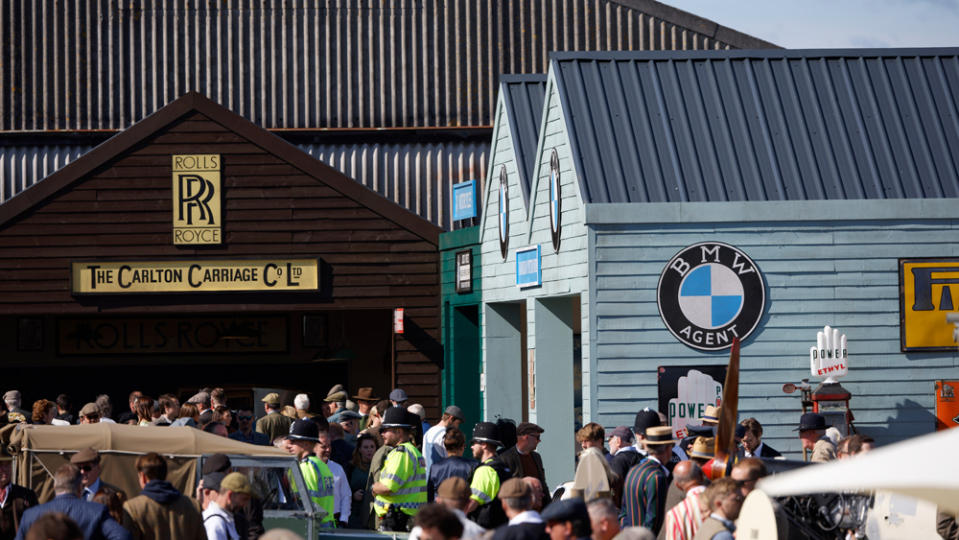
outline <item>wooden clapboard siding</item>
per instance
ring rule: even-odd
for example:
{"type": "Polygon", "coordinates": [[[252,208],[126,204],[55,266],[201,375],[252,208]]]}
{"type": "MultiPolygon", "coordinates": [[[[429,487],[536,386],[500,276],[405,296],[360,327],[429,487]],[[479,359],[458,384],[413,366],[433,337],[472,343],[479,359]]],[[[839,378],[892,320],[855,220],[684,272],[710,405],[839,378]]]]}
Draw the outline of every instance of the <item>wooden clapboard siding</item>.
{"type": "Polygon", "coordinates": [[[102,162],[93,163],[90,153],[23,195],[24,203],[14,199],[0,208],[0,315],[114,313],[277,312],[406,308],[406,333],[394,339],[396,384],[406,389],[412,400],[424,403],[430,417],[438,417],[440,348],[438,228],[363,188],[295,148],[199,96],[186,96],[153,116],[169,115],[165,122],[147,119],[155,128],[130,142],[137,125],[103,145],[120,148],[112,154],[100,148],[90,152],[102,162]],[[231,258],[255,258],[264,256],[315,257],[323,260],[324,286],[319,294],[162,295],[158,296],[74,298],[70,290],[70,263],[77,260],[157,260],[231,258]],[[187,248],[172,245],[172,199],[170,161],[174,153],[219,153],[223,160],[223,246],[187,248]]]}
{"type": "Polygon", "coordinates": [[[801,451],[794,429],[801,411],[797,394],[782,394],[782,384],[810,377],[807,354],[823,324],[834,325],[849,337],[849,375],[840,381],[854,395],[851,404],[857,428],[882,444],[934,430],[934,380],[959,376],[956,353],[900,353],[898,258],[959,255],[959,246],[954,241],[957,225],[946,205],[924,204],[921,215],[912,201],[851,201],[834,207],[848,209],[833,220],[802,220],[802,216],[815,216],[817,203],[795,203],[779,207],[779,220],[757,221],[741,203],[709,203],[697,218],[684,217],[655,223],[656,215],[638,218],[636,205],[589,209],[590,216],[608,215],[607,223],[591,224],[591,246],[594,277],[592,316],[597,372],[595,380],[597,421],[605,425],[630,424],[638,407],[657,405],[657,366],[724,364],[729,353],[706,353],[683,346],[667,331],[659,316],[655,293],[661,271],[670,258],[686,246],[701,241],[720,241],[736,246],[749,255],[762,271],[767,287],[767,313],[742,350],[740,418],[755,416],[764,426],[766,442],[796,459],[801,451]]]}
{"type": "MultiPolygon", "coordinates": [[[[589,381],[587,265],[586,229],[577,178],[570,157],[569,143],[564,130],[565,121],[554,81],[551,74],[547,81],[543,117],[530,190],[530,206],[528,216],[517,211],[525,211],[514,174],[516,158],[511,133],[505,133],[508,123],[500,114],[495,125],[491,165],[488,174],[481,244],[483,263],[483,305],[502,302],[519,302],[525,311],[527,349],[535,351],[536,299],[580,295],[584,381],[589,381]],[[549,223],[549,191],[550,157],[554,147],[560,156],[562,195],[562,240],[558,254],[553,248],[549,223]],[[493,184],[498,182],[500,163],[506,164],[510,173],[510,251],[505,261],[500,253],[497,223],[498,195],[493,184]],[[541,247],[543,284],[539,287],[520,289],[516,287],[515,250],[536,245],[541,247]]],[[[529,420],[547,425],[561,420],[562,428],[547,429],[541,449],[552,484],[573,474],[573,406],[553,409],[540,403],[550,403],[548,396],[563,397],[572,403],[571,366],[558,365],[549,358],[537,358],[535,367],[537,407],[528,410],[529,420]]],[[[490,340],[496,338],[488,333],[487,308],[481,311],[484,370],[487,374],[486,415],[518,416],[523,412],[495,409],[496,405],[510,395],[520,395],[522,381],[512,377],[514,358],[491,358],[489,352],[490,340]]],[[[589,421],[589,393],[584,391],[584,421],[589,421]]]]}

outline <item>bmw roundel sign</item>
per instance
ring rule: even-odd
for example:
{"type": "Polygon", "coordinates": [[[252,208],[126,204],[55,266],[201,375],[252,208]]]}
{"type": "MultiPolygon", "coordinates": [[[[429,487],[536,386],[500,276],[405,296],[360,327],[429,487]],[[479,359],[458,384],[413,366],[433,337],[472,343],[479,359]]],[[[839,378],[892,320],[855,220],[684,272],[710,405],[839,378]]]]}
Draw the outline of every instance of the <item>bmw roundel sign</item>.
{"type": "Polygon", "coordinates": [[[562,197],[560,180],[559,159],[557,151],[554,148],[551,155],[550,164],[549,205],[549,212],[552,243],[555,251],[559,251],[561,236],[562,197]]]}
{"type": "Polygon", "coordinates": [[[765,306],[765,290],[763,278],[757,266],[745,253],[733,246],[718,242],[705,242],[685,247],[669,261],[661,274],[657,290],[659,312],[668,330],[679,340],[690,347],[702,350],[713,351],[729,348],[734,337],[743,340],[753,332],[763,315],[765,306]]]}
{"type": "Polygon", "coordinates": [[[509,202],[508,179],[506,167],[502,166],[500,171],[498,205],[498,224],[500,248],[503,259],[507,259],[509,242],[509,202]]]}

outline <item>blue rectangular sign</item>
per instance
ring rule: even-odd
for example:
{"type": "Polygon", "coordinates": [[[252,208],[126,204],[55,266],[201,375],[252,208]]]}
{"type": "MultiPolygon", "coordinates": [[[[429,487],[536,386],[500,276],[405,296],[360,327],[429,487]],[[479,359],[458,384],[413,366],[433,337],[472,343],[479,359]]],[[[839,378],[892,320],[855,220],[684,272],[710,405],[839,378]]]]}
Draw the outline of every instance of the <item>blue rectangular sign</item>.
{"type": "Polygon", "coordinates": [[[521,288],[537,286],[541,285],[542,279],[540,246],[537,245],[533,247],[520,249],[516,250],[516,285],[521,288]]]}
{"type": "Polygon", "coordinates": [[[477,216],[477,209],[476,198],[477,200],[476,180],[471,180],[453,185],[453,212],[453,220],[471,219],[477,216]]]}

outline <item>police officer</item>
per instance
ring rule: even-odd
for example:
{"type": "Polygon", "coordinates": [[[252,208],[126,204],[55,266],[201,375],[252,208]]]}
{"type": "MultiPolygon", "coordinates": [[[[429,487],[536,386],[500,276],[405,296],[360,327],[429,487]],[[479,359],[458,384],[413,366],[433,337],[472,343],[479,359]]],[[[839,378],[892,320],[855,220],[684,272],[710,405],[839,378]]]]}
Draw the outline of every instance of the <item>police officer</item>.
{"type": "Polygon", "coordinates": [[[300,419],[292,422],[287,438],[287,448],[299,461],[300,470],[306,484],[306,488],[314,507],[326,512],[321,521],[321,527],[327,527],[331,528],[336,526],[334,514],[334,476],[326,464],[314,455],[314,448],[319,440],[319,426],[310,419],[300,419]]]}
{"type": "Polygon", "coordinates": [[[470,503],[467,507],[467,512],[476,523],[487,529],[492,529],[507,523],[508,519],[498,498],[501,484],[511,477],[511,471],[498,457],[496,451],[502,444],[499,439],[499,431],[496,424],[489,422],[480,422],[475,425],[471,442],[471,449],[475,458],[482,463],[474,472],[470,487],[471,491],[470,503]]]}
{"type": "Polygon", "coordinates": [[[385,444],[395,447],[387,456],[378,481],[373,484],[374,508],[377,518],[378,529],[386,531],[409,531],[412,527],[412,518],[422,505],[426,504],[427,500],[426,474],[425,461],[421,453],[411,441],[412,430],[419,417],[400,407],[392,407],[386,410],[380,432],[385,444]]]}

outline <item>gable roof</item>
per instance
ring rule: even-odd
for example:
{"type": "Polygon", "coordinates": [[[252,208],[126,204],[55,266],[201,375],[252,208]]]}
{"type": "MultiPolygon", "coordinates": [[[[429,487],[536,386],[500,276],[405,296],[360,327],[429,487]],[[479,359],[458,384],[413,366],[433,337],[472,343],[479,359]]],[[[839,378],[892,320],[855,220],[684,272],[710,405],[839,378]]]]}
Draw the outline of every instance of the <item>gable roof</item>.
{"type": "Polygon", "coordinates": [[[913,49],[760,51],[552,53],[551,64],[567,123],[572,153],[585,203],[937,198],[959,198],[959,48],[913,49]]]}
{"type": "Polygon", "coordinates": [[[535,166],[536,155],[542,116],[547,75],[502,75],[501,79],[500,94],[503,98],[505,111],[513,142],[513,147],[517,162],[517,168],[525,206],[529,209],[530,192],[535,166]]]}
{"type": "Polygon", "coordinates": [[[85,177],[187,115],[200,113],[252,143],[365,207],[430,242],[438,245],[438,237],[441,229],[356,182],[275,135],[257,126],[198,93],[192,92],[182,96],[146,118],[104,142],[73,162],[9,200],[0,206],[0,227],[4,226],[25,212],[62,192],[85,177]]]}

